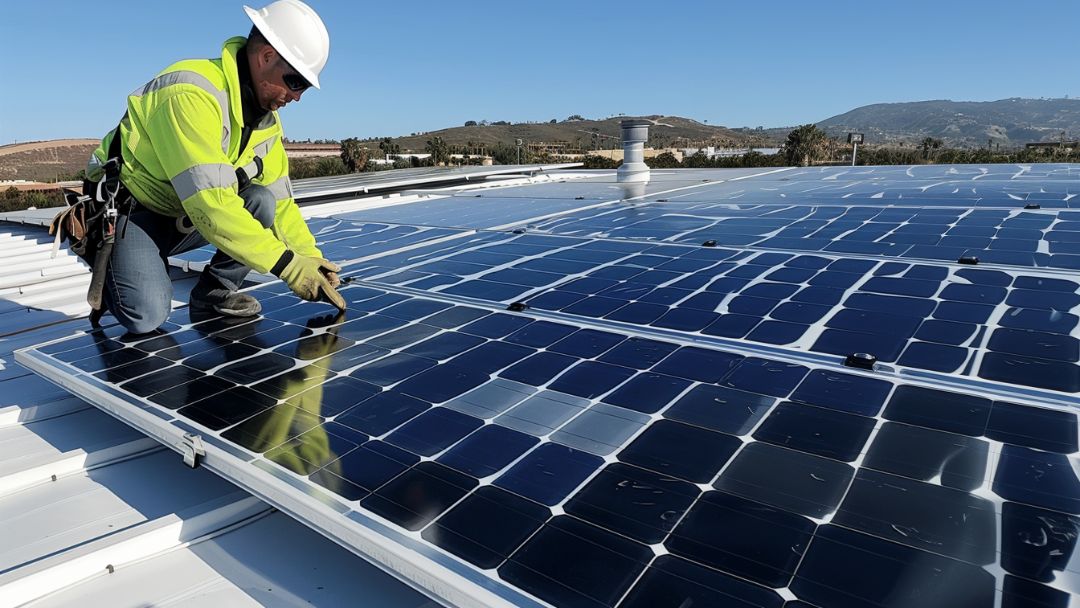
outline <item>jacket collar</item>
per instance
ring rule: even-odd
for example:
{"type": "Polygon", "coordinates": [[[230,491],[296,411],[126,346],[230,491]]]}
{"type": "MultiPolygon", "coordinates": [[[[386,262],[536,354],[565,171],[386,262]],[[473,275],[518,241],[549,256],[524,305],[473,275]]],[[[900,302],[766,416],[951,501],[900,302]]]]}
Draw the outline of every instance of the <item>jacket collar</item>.
{"type": "Polygon", "coordinates": [[[229,110],[232,124],[244,125],[243,108],[243,102],[241,94],[241,87],[237,62],[237,54],[246,44],[246,38],[238,36],[225,41],[222,52],[222,67],[226,80],[229,99],[229,110]]]}
{"type": "Polygon", "coordinates": [[[244,53],[245,45],[237,54],[237,70],[242,108],[243,126],[250,128],[263,128],[272,118],[271,113],[259,107],[253,88],[249,65],[244,53]]]}

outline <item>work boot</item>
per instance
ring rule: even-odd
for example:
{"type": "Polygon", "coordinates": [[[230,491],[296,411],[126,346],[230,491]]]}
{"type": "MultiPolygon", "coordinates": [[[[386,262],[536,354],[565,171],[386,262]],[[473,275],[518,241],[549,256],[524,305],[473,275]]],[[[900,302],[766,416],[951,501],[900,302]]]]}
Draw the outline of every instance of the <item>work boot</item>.
{"type": "Polygon", "coordinates": [[[199,282],[193,287],[189,297],[189,306],[196,310],[212,310],[223,315],[238,317],[249,317],[258,315],[261,311],[261,305],[257,299],[250,295],[233,291],[200,278],[199,282]]]}

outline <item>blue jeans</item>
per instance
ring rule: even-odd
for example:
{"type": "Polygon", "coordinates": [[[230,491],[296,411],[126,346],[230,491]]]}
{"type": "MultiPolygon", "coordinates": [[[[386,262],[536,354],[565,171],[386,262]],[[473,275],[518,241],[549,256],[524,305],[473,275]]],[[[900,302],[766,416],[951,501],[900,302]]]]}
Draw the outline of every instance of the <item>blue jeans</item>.
{"type": "MultiPolygon", "coordinates": [[[[169,274],[168,257],[189,251],[207,244],[207,240],[182,217],[178,220],[137,206],[126,221],[120,222],[104,285],[103,300],[109,311],[130,332],[140,334],[155,330],[163,324],[171,311],[172,283],[169,274]]],[[[200,276],[200,282],[213,281],[215,286],[236,291],[251,269],[218,250],[200,276]]],[[[276,198],[268,188],[251,183],[239,193],[244,201],[244,207],[266,228],[272,227],[275,218],[276,198]]]]}

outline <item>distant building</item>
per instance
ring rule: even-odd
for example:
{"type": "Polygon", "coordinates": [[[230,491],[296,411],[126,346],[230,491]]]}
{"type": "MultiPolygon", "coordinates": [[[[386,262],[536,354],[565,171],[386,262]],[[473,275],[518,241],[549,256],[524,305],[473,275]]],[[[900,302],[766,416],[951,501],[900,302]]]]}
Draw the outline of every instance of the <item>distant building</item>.
{"type": "Polygon", "coordinates": [[[1076,141],[1061,141],[1057,142],[1043,142],[1029,143],[1025,144],[1025,149],[1036,150],[1043,152],[1063,151],[1068,153],[1080,147],[1080,142],[1076,141]]]}
{"type": "Polygon", "coordinates": [[[708,158],[723,157],[736,157],[743,156],[752,151],[765,155],[773,155],[779,153],[780,148],[720,148],[712,146],[697,148],[685,148],[680,150],[684,156],[691,156],[699,152],[705,154],[708,158]]]}
{"type": "Polygon", "coordinates": [[[51,183],[23,180],[0,180],[0,193],[6,192],[9,188],[14,188],[19,191],[23,192],[36,191],[46,191],[55,190],[61,187],[71,188],[76,190],[81,189],[82,181],[68,181],[51,183]]]}
{"type": "Polygon", "coordinates": [[[404,160],[409,160],[414,159],[421,160],[425,160],[431,157],[431,153],[422,153],[402,152],[404,153],[392,154],[387,154],[385,157],[387,161],[404,160]]]}
{"type": "MultiPolygon", "coordinates": [[[[391,164],[397,160],[409,160],[413,159],[422,160],[428,160],[432,155],[429,153],[422,153],[405,152],[396,154],[387,154],[384,159],[373,159],[378,164],[391,164]]],[[[479,164],[483,166],[489,166],[493,165],[493,160],[491,156],[480,155],[450,154],[451,164],[465,164],[464,161],[475,161],[479,160],[479,164]]]]}
{"type": "Polygon", "coordinates": [[[574,143],[567,141],[553,141],[551,142],[528,142],[526,146],[531,155],[535,155],[546,154],[554,156],[579,155],[585,153],[579,144],[574,143]]]}
{"type": "Polygon", "coordinates": [[[289,158],[331,157],[340,155],[341,149],[339,144],[321,144],[295,143],[289,142],[284,145],[286,153],[289,158]]]}
{"type": "MultiPolygon", "coordinates": [[[[683,150],[672,148],[655,149],[647,147],[644,151],[644,158],[653,158],[664,153],[671,153],[680,163],[685,155],[683,150]]],[[[597,156],[610,159],[616,161],[623,161],[623,151],[621,148],[613,150],[595,150],[589,151],[585,154],[592,156],[597,156]]]]}

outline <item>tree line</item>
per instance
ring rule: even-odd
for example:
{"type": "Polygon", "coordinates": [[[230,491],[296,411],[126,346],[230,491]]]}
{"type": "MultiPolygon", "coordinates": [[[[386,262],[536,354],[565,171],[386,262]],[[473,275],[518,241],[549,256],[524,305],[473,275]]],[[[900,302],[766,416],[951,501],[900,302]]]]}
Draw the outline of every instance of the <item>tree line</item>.
{"type": "MultiPolygon", "coordinates": [[[[770,156],[752,150],[740,156],[709,156],[703,151],[683,157],[681,161],[672,153],[666,152],[644,160],[652,168],[739,168],[826,165],[846,165],[851,163],[852,146],[835,138],[831,138],[814,124],[800,126],[789,133],[779,152],[770,156]]],[[[987,164],[1048,163],[1080,163],[1080,151],[1067,148],[997,150],[989,149],[946,148],[940,139],[926,137],[913,147],[890,145],[859,145],[855,165],[987,164]]],[[[616,169],[622,162],[595,155],[589,155],[584,158],[585,167],[593,169],[616,169]]]]}
{"type": "MultiPolygon", "coordinates": [[[[464,145],[451,145],[436,135],[427,141],[425,147],[428,158],[405,157],[383,164],[373,162],[376,151],[382,157],[401,154],[400,146],[388,137],[382,138],[375,148],[369,148],[357,138],[342,139],[340,156],[290,159],[290,178],[295,179],[342,175],[360,172],[456,164],[479,164],[488,156],[494,164],[511,165],[521,163],[529,164],[562,162],[561,157],[505,143],[487,144],[468,142],[464,145]]],[[[828,135],[814,124],[806,124],[791,130],[777,154],[766,155],[753,150],[739,156],[708,156],[703,150],[679,159],[669,151],[644,160],[651,168],[744,168],[851,164],[851,145],[828,135]]],[[[927,137],[914,146],[862,145],[858,149],[857,165],[984,164],[1006,164],[1047,162],[1080,163],[1080,149],[1056,148],[1006,150],[949,148],[939,139],[927,137]]],[[[65,202],[59,190],[21,191],[13,186],[0,193],[0,212],[60,206],[65,202]]],[[[584,168],[593,169],[615,169],[622,163],[596,154],[583,157],[584,168]]],[[[80,173],[65,179],[82,178],[80,173]]],[[[566,120],[580,119],[575,115],[566,120]]]]}

